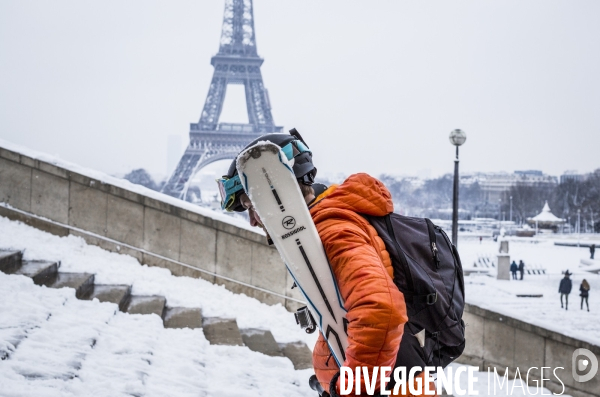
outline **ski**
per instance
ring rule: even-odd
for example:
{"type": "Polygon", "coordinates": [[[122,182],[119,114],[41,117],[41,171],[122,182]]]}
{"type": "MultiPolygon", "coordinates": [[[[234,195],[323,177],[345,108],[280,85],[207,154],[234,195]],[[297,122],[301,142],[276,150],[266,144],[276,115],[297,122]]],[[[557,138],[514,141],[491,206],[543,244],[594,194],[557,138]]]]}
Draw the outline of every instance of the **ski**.
{"type": "Polygon", "coordinates": [[[255,209],[291,275],[307,301],[307,305],[321,332],[326,339],[335,360],[340,367],[345,360],[345,351],[348,345],[346,311],[321,241],[291,167],[291,163],[278,145],[265,141],[248,148],[238,156],[237,168],[246,192],[249,196],[255,209]]]}

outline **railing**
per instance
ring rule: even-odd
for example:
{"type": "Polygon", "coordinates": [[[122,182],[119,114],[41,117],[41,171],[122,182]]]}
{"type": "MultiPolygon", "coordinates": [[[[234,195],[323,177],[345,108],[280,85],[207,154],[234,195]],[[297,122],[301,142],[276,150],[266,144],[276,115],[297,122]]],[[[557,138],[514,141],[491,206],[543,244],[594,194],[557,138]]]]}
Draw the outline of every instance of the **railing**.
{"type": "Polygon", "coordinates": [[[215,126],[207,125],[202,125],[198,123],[190,123],[190,131],[204,131],[208,132],[217,131],[223,132],[246,133],[273,133],[282,131],[283,127],[279,126],[267,125],[261,125],[259,124],[255,125],[251,124],[235,123],[220,123],[215,126]],[[214,129],[211,127],[217,127],[214,129]]]}

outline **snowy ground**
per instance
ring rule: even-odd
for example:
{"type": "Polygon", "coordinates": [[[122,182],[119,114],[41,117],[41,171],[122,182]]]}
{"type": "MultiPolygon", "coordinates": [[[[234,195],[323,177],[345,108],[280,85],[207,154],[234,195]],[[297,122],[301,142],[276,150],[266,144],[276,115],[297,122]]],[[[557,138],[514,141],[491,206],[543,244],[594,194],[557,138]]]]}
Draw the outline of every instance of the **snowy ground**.
{"type": "MultiPolygon", "coordinates": [[[[210,346],[200,330],[184,330],[164,329],[158,317],[123,314],[113,304],[77,300],[72,289],[57,290],[35,286],[28,277],[0,274],[0,349],[12,351],[9,359],[0,361],[0,396],[265,396],[317,396],[306,384],[312,370],[295,371],[287,358],[269,357],[242,347],[210,346]]],[[[132,257],[107,252],[95,246],[88,246],[81,238],[70,236],[61,238],[0,217],[0,248],[25,249],[25,259],[62,260],[61,271],[96,273],[96,283],[133,284],[133,294],[163,294],[171,306],[201,307],[204,315],[235,318],[241,328],[261,328],[270,330],[278,342],[305,341],[311,348],[316,335],[307,335],[297,327],[292,315],[280,306],[268,306],[243,295],[237,295],[203,280],[171,276],[169,270],[142,266],[132,257]]],[[[469,302],[552,328],[557,319],[570,319],[559,331],[597,343],[600,320],[591,297],[592,311],[583,313],[578,310],[561,311],[556,292],[561,269],[567,267],[576,273],[574,277],[576,285],[583,275],[577,268],[580,256],[585,257],[583,249],[556,247],[548,243],[532,244],[511,243],[511,254],[529,264],[537,261],[549,269],[549,276],[531,276],[522,282],[501,282],[485,276],[467,277],[467,294],[469,302]],[[514,297],[511,291],[518,288],[543,290],[544,298],[533,300],[514,297]]],[[[475,261],[478,254],[491,255],[497,252],[497,243],[460,240],[459,245],[465,267],[475,261]]],[[[480,373],[476,388],[482,396],[488,395],[487,373],[480,373]]],[[[585,275],[594,290],[600,283],[597,275],[585,275]]],[[[496,396],[523,395],[522,388],[515,388],[514,393],[496,392],[496,396]]]]}
{"type": "MultiPolygon", "coordinates": [[[[514,238],[509,241],[510,260],[523,260],[527,268],[542,268],[546,270],[546,275],[524,275],[524,280],[497,280],[493,277],[481,275],[472,275],[465,277],[467,302],[597,345],[600,345],[600,281],[600,275],[585,271],[585,266],[580,266],[580,259],[589,258],[589,248],[554,246],[554,239],[533,240],[514,238]],[[570,295],[568,312],[561,308],[558,288],[563,272],[568,269],[572,274],[573,289],[570,295]],[[579,285],[584,278],[588,281],[591,287],[589,299],[590,311],[580,309],[579,285]],[[543,294],[543,298],[518,298],[516,294],[543,294]]],[[[495,261],[500,243],[485,239],[480,245],[478,239],[467,239],[458,241],[458,249],[465,269],[472,268],[478,256],[486,256],[495,261]]],[[[491,273],[495,277],[495,267],[491,273]]]]}
{"type": "MultiPolygon", "coordinates": [[[[24,338],[8,359],[0,362],[0,396],[259,396],[287,395],[292,396],[306,396],[311,394],[307,384],[311,370],[295,371],[287,358],[266,356],[241,347],[210,346],[200,329],[164,329],[160,318],[155,315],[129,315],[118,311],[115,304],[81,301],[75,298],[74,291],[69,289],[55,290],[34,286],[31,280],[21,276],[10,276],[0,273],[0,283],[4,295],[8,297],[0,302],[0,344],[24,338]]],[[[251,310],[253,305],[250,301],[245,307],[251,310]]]]}

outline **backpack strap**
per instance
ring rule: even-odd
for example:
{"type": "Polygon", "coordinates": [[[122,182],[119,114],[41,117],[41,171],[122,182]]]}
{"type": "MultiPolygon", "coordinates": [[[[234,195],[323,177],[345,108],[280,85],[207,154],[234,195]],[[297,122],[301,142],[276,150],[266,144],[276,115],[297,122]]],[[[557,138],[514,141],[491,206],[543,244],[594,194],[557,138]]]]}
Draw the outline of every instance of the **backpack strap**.
{"type": "Polygon", "coordinates": [[[436,238],[434,226],[430,219],[426,218],[425,219],[425,220],[427,227],[430,240],[430,248],[432,252],[433,259],[437,269],[440,265],[440,260],[438,255],[438,251],[436,238]]]}
{"type": "Polygon", "coordinates": [[[413,304],[414,303],[421,303],[429,305],[432,305],[436,303],[438,297],[437,292],[432,292],[434,293],[426,294],[421,294],[419,295],[407,293],[403,293],[404,297],[412,299],[413,304]]]}
{"type": "Polygon", "coordinates": [[[388,214],[383,217],[384,218],[387,230],[393,242],[402,266],[406,274],[406,279],[407,285],[410,291],[414,291],[414,286],[410,269],[409,265],[404,252],[401,248],[397,241],[393,227],[391,221],[390,214],[388,214]]]}

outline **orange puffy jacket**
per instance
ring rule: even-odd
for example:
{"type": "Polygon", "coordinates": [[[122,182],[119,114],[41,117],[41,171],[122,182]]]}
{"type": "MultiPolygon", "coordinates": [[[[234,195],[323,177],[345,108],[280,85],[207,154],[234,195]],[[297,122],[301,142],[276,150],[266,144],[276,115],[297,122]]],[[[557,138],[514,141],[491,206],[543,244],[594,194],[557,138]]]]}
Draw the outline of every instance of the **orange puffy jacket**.
{"type": "MultiPolygon", "coordinates": [[[[382,240],[372,226],[360,214],[382,216],[394,211],[390,191],[379,181],[365,173],[351,175],[343,184],[331,187],[318,197],[311,206],[310,211],[328,257],[347,311],[348,346],[344,365],[353,369],[359,366],[367,366],[371,374],[374,366],[394,366],[407,317],[407,311],[403,295],[393,283],[393,269],[389,255],[382,240]]],[[[313,350],[313,364],[317,378],[325,390],[329,391],[329,384],[332,378],[339,370],[321,333],[313,350]]],[[[363,379],[360,391],[366,391],[363,379]]],[[[377,390],[380,383],[377,378],[377,390]]]]}

